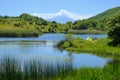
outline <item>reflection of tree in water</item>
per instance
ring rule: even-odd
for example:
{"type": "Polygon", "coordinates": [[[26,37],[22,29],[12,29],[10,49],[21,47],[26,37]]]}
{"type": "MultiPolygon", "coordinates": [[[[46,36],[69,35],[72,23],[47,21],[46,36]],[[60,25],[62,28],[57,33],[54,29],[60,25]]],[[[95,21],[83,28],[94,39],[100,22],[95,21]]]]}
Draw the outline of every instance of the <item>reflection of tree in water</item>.
{"type": "Polygon", "coordinates": [[[46,41],[19,41],[21,42],[17,42],[20,47],[32,47],[30,46],[34,47],[33,46],[46,45],[46,41]]]}
{"type": "Polygon", "coordinates": [[[71,52],[69,53],[68,54],[68,61],[72,62],[73,57],[71,52]]]}
{"type": "Polygon", "coordinates": [[[19,41],[16,43],[20,46],[24,47],[37,46],[43,45],[44,46],[53,45],[57,42],[51,41],[19,41]]]}
{"type": "MultiPolygon", "coordinates": [[[[74,53],[70,52],[68,54],[67,52],[67,56],[66,60],[69,62],[73,63],[73,58],[72,54],[74,53]]],[[[62,53],[66,50],[64,50],[54,46],[54,48],[55,48],[62,53]]]]}
{"type": "Polygon", "coordinates": [[[107,74],[105,75],[110,75],[111,79],[112,80],[120,80],[120,61],[116,60],[109,60],[107,64],[102,68],[103,72],[107,74]]]}
{"type": "Polygon", "coordinates": [[[116,59],[112,60],[109,60],[106,65],[118,65],[119,64],[120,66],[120,61],[118,60],[114,60],[116,59]]]}

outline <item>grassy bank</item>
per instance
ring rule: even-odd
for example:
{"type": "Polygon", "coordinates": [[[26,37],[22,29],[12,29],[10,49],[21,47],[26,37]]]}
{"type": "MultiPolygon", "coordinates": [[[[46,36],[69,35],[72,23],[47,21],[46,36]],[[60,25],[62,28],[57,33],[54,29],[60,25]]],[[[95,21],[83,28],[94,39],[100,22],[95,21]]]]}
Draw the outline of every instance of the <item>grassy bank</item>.
{"type": "Polygon", "coordinates": [[[120,64],[115,65],[117,64],[112,65],[108,64],[102,68],[97,67],[93,68],[89,67],[83,67],[79,69],[77,69],[73,68],[72,64],[70,63],[59,63],[55,64],[51,63],[46,63],[39,61],[32,60],[32,61],[25,63],[21,65],[21,64],[18,60],[11,58],[8,57],[6,58],[1,59],[0,64],[0,80],[119,80],[120,78],[120,64]]]}
{"type": "Polygon", "coordinates": [[[113,47],[108,45],[108,44],[111,40],[106,38],[102,39],[97,39],[91,40],[93,39],[85,40],[79,38],[75,38],[75,39],[66,40],[62,41],[57,45],[60,49],[64,49],[69,51],[80,52],[86,52],[99,55],[110,55],[119,56],[120,54],[120,47],[113,47]]]}
{"type": "Polygon", "coordinates": [[[34,29],[20,28],[11,28],[7,29],[0,29],[0,37],[38,37],[40,33],[36,30],[34,29]]]}
{"type": "Polygon", "coordinates": [[[79,34],[105,34],[105,31],[99,30],[69,30],[68,33],[79,34]]]}
{"type": "MultiPolygon", "coordinates": [[[[119,73],[120,69],[120,65],[107,65],[109,66],[105,66],[104,68],[99,68],[95,67],[97,68],[84,67],[74,71],[74,74],[69,74],[71,75],[66,76],[64,80],[119,80],[120,78],[119,74],[120,76],[120,71],[119,73]]],[[[61,78],[60,80],[62,80],[61,78]]]]}

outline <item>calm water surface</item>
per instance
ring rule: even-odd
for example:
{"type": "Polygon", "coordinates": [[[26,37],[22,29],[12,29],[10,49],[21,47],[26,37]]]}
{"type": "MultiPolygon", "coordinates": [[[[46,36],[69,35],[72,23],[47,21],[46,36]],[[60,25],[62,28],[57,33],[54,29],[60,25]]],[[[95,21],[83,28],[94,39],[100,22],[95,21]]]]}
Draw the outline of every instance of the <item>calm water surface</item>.
{"type": "MultiPolygon", "coordinates": [[[[54,61],[60,62],[58,61],[62,62],[66,62],[67,61],[72,63],[74,67],[88,66],[92,67],[97,66],[101,67],[108,63],[111,59],[99,57],[97,56],[83,53],[79,54],[74,53],[70,53],[66,51],[61,51],[54,47],[54,45],[58,43],[59,41],[64,39],[65,34],[43,34],[42,36],[35,38],[0,38],[0,57],[7,56],[5,55],[12,56],[13,56],[20,60],[22,62],[29,60],[35,59],[38,60],[49,61],[56,62],[54,61]]],[[[76,37],[80,37],[84,39],[88,38],[86,37],[97,38],[103,38],[108,36],[106,35],[73,35],[76,37]]]]}

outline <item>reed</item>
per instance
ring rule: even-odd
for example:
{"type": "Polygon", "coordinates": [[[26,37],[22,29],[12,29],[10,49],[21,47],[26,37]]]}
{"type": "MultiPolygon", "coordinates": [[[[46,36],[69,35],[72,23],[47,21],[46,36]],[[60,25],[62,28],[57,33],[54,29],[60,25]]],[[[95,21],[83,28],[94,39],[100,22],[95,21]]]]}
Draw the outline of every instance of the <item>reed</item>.
{"type": "Polygon", "coordinates": [[[67,74],[70,74],[68,73],[73,71],[73,69],[72,64],[68,62],[64,62],[58,63],[60,62],[55,63],[49,62],[42,62],[42,60],[38,61],[34,60],[28,61],[30,62],[26,62],[23,64],[21,64],[17,59],[8,57],[4,57],[6,58],[1,59],[0,66],[0,80],[56,80],[58,77],[65,78],[67,74]]]}
{"type": "Polygon", "coordinates": [[[99,68],[101,67],[82,67],[78,69],[75,69],[72,65],[71,63],[67,62],[60,63],[58,62],[54,64],[54,63],[47,61],[49,62],[44,62],[41,60],[39,61],[33,60],[26,62],[23,64],[20,63],[19,60],[16,59],[12,57],[13,58],[8,57],[4,57],[6,58],[1,59],[0,64],[0,80],[119,80],[120,78],[120,63],[114,63],[114,65],[112,61],[107,64],[103,67],[99,68]]]}

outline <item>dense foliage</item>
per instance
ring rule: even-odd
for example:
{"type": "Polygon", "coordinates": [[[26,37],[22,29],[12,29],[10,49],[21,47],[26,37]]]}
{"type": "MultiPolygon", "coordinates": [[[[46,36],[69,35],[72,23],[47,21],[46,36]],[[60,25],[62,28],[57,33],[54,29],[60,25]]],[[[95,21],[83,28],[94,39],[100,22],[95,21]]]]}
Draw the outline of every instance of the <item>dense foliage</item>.
{"type": "Polygon", "coordinates": [[[120,12],[114,16],[109,23],[108,27],[109,25],[109,29],[108,36],[114,40],[110,43],[110,44],[114,46],[120,46],[120,12]]]}

